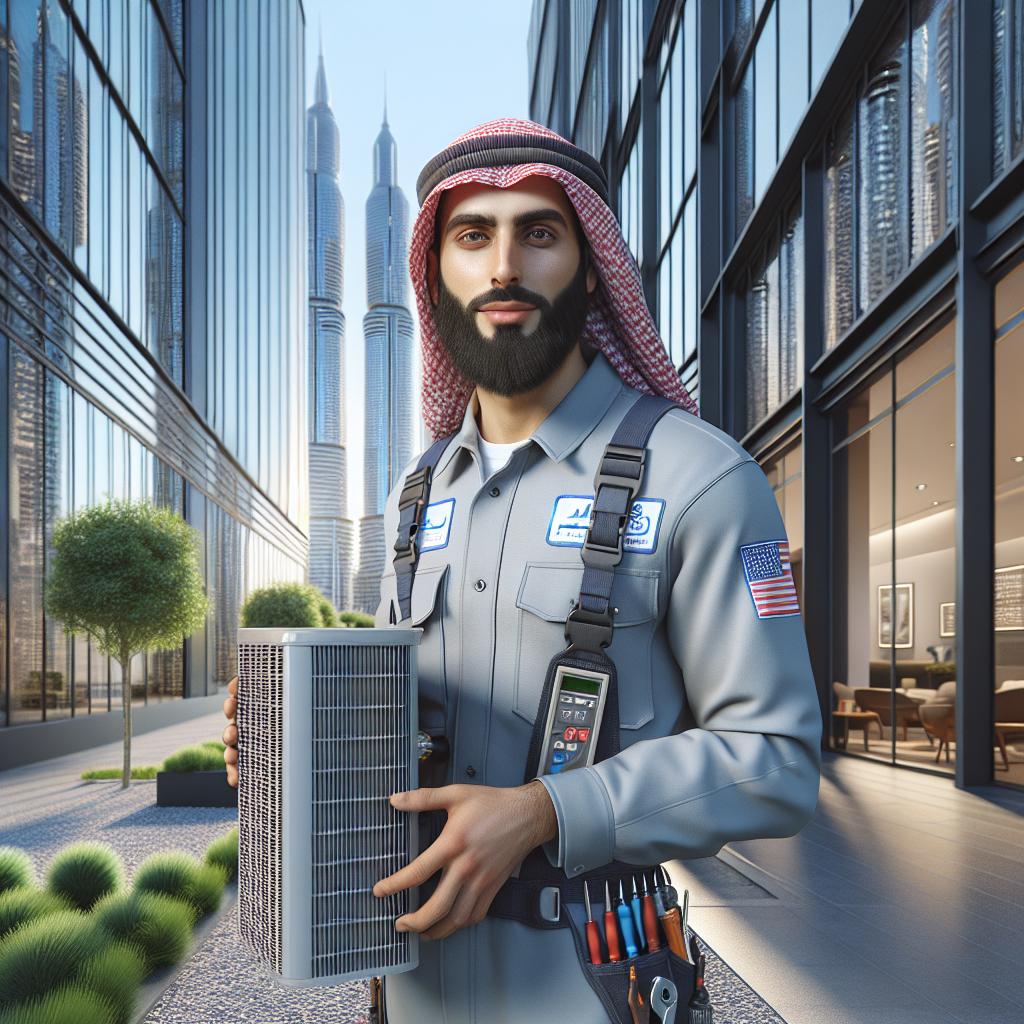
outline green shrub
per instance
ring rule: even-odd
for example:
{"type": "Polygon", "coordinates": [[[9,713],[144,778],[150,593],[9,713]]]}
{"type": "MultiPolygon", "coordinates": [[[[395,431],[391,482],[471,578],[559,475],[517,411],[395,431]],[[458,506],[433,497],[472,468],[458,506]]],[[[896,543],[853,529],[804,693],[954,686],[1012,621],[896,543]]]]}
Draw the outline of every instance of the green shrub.
{"type": "Polygon", "coordinates": [[[225,770],[225,764],[222,751],[218,751],[210,747],[204,745],[185,747],[171,754],[164,760],[162,770],[166,772],[189,772],[225,770]]]}
{"type": "Polygon", "coordinates": [[[329,627],[334,628],[338,627],[338,619],[336,610],[332,604],[325,598],[320,598],[319,607],[323,627],[329,627]]]}
{"type": "Polygon", "coordinates": [[[52,893],[26,888],[13,890],[0,894],[0,939],[15,929],[26,923],[70,908],[64,900],[52,893]]]}
{"type": "Polygon", "coordinates": [[[0,1009],[42,997],[74,977],[87,961],[98,955],[109,942],[108,937],[87,917],[75,911],[62,911],[24,924],[5,938],[0,957],[0,1009]]]}
{"type": "Polygon", "coordinates": [[[194,913],[191,905],[172,897],[155,893],[136,892],[112,895],[99,903],[93,913],[94,919],[112,938],[136,946],[143,954],[148,972],[179,962],[185,955],[191,939],[194,913]]]}
{"type": "MultiPolygon", "coordinates": [[[[99,780],[118,779],[122,778],[122,769],[118,768],[93,769],[82,773],[82,780],[99,780]]],[[[132,767],[130,777],[134,780],[154,780],[159,769],[155,766],[147,766],[145,767],[132,767]]]]}
{"type": "Polygon", "coordinates": [[[139,986],[147,972],[142,954],[134,946],[114,941],[80,968],[76,981],[101,998],[113,1012],[114,1024],[127,1024],[133,1018],[139,986]]]}
{"type": "Polygon", "coordinates": [[[120,888],[123,884],[123,872],[120,860],[112,848],[105,844],[94,842],[83,842],[68,847],[60,852],[50,864],[47,875],[47,889],[66,899],[75,907],[87,913],[100,898],[120,888]]]}
{"type": "Polygon", "coordinates": [[[0,893],[13,889],[32,887],[35,881],[35,872],[31,859],[24,851],[17,848],[4,846],[0,848],[0,893]]]}
{"type": "Polygon", "coordinates": [[[229,882],[236,877],[238,868],[238,829],[236,826],[226,835],[210,844],[205,852],[204,863],[221,868],[229,882]]]}
{"type": "Polygon", "coordinates": [[[136,873],[134,883],[135,891],[158,893],[182,900],[191,905],[196,920],[218,908],[226,881],[223,870],[217,867],[201,865],[195,858],[181,852],[165,852],[151,855],[140,866],[136,873]]]}
{"type": "Polygon", "coordinates": [[[249,628],[317,628],[323,624],[320,606],[323,596],[315,587],[301,583],[279,583],[250,592],[241,609],[241,626],[249,628]]]}
{"type": "Polygon", "coordinates": [[[51,991],[41,999],[14,1006],[6,1013],[0,1015],[0,1024],[115,1024],[114,1012],[97,994],[88,991],[77,985],[70,985],[51,991]]]}
{"type": "Polygon", "coordinates": [[[218,752],[223,753],[226,748],[222,742],[215,740],[210,740],[202,742],[201,746],[217,750],[218,752]]]}
{"type": "Polygon", "coordinates": [[[374,626],[374,620],[373,616],[361,612],[353,611],[346,611],[339,614],[340,625],[351,627],[369,628],[374,626]]]}

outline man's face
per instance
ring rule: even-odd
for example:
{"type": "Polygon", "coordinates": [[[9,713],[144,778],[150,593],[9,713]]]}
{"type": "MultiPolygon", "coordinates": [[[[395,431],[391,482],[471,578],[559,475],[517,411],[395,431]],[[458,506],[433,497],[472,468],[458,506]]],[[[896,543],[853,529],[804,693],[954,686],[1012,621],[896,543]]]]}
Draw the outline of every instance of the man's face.
{"type": "Polygon", "coordinates": [[[505,189],[470,183],[446,192],[438,211],[440,254],[428,253],[428,281],[440,340],[458,369],[471,381],[498,394],[520,394],[539,386],[559,368],[579,342],[585,321],[588,295],[596,285],[596,272],[582,256],[577,234],[576,215],[562,187],[553,180],[538,175],[505,189]]]}

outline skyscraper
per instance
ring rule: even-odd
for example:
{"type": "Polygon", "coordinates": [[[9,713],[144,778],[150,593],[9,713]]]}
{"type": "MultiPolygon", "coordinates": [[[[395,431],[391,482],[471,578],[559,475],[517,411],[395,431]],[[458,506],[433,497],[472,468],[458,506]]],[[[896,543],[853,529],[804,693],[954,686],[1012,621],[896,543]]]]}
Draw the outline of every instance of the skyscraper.
{"type": "Polygon", "coordinates": [[[397,183],[397,147],[388,127],[386,105],[383,124],[374,146],[374,184],[366,205],[368,311],[363,322],[366,351],[366,392],[364,478],[364,515],[360,522],[360,566],[355,588],[354,607],[373,612],[379,600],[379,579],[384,568],[383,514],[385,501],[395,479],[414,454],[413,370],[413,322],[408,306],[408,203],[397,183]]]}
{"type": "Polygon", "coordinates": [[[309,313],[309,381],[310,579],[338,609],[351,608],[354,528],[347,511],[347,461],[344,404],[344,348],[345,320],[342,310],[344,275],[344,205],[339,184],[340,160],[339,132],[331,106],[322,53],[318,65],[313,104],[307,113],[307,165],[309,313]]]}

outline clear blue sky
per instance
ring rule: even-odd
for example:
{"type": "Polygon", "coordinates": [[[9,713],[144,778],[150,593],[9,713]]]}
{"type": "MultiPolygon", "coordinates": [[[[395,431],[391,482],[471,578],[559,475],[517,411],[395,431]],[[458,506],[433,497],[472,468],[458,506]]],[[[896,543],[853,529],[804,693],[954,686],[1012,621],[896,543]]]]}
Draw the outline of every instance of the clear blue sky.
{"type": "Polygon", "coordinates": [[[484,121],[503,116],[527,117],[527,42],[531,0],[509,0],[500,4],[476,0],[304,0],[306,20],[307,104],[311,101],[322,19],[323,52],[333,107],[341,134],[341,186],[346,209],[345,289],[349,515],[357,519],[362,513],[363,382],[364,374],[362,319],[366,311],[364,206],[372,184],[372,147],[381,124],[386,74],[389,123],[398,147],[399,182],[409,202],[411,219],[418,209],[414,182],[427,160],[463,132],[484,121]]]}

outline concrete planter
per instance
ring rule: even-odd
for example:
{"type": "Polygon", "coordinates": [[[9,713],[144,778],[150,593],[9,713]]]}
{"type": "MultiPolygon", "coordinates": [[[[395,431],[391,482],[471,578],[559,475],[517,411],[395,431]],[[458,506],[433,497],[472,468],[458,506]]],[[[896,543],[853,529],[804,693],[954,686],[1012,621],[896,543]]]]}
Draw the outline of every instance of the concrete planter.
{"type": "Polygon", "coordinates": [[[173,772],[157,772],[157,806],[212,807],[222,808],[237,807],[237,789],[228,785],[226,771],[173,772]]]}

